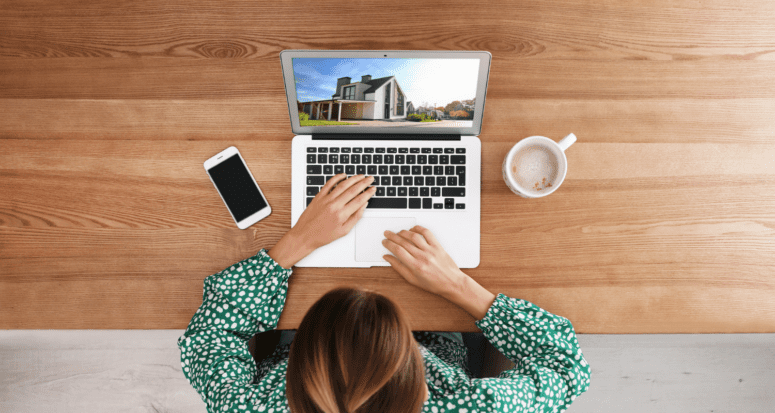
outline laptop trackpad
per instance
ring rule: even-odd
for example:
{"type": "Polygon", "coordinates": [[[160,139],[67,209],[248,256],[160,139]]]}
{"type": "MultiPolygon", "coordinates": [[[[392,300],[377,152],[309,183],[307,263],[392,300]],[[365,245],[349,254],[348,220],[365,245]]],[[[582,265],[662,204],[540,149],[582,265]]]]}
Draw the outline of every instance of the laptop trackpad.
{"type": "Polygon", "coordinates": [[[395,233],[405,229],[407,230],[415,226],[416,222],[415,218],[398,217],[394,218],[381,218],[363,218],[355,225],[356,239],[356,252],[355,257],[357,262],[387,262],[381,257],[386,254],[392,254],[382,244],[382,240],[385,239],[384,231],[389,230],[395,233]]]}

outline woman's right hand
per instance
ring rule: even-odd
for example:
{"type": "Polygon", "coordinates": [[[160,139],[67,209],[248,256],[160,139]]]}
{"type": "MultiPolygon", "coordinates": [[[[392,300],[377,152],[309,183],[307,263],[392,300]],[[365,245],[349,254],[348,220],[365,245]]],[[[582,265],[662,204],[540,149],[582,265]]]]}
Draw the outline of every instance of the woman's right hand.
{"type": "Polygon", "coordinates": [[[385,231],[386,239],[381,242],[393,255],[384,255],[383,258],[404,278],[412,285],[432,293],[446,297],[461,287],[467,275],[461,271],[430,230],[418,225],[408,230],[403,230],[396,234],[390,231],[385,231]]]}

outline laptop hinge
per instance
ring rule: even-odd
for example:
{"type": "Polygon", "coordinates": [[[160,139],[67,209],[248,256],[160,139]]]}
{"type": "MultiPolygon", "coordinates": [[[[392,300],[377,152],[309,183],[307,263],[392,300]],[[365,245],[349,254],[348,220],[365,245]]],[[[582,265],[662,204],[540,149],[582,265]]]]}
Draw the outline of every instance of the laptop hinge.
{"type": "Polygon", "coordinates": [[[330,133],[318,134],[312,133],[312,140],[419,140],[444,141],[461,140],[461,134],[366,134],[362,133],[354,134],[340,134],[330,133]]]}

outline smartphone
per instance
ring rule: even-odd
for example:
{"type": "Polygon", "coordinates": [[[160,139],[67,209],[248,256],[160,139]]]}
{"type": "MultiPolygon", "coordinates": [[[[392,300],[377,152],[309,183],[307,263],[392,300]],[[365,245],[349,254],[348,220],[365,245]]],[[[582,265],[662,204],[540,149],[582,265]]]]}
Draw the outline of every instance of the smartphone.
{"type": "Polygon", "coordinates": [[[235,222],[240,229],[244,229],[266,217],[271,214],[271,208],[236,147],[232,146],[205,161],[204,167],[235,222]]]}

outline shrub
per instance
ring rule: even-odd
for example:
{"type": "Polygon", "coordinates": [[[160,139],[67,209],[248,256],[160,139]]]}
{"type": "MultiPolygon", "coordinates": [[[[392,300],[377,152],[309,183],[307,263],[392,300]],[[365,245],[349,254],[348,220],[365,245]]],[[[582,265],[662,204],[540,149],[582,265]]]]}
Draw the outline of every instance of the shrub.
{"type": "Polygon", "coordinates": [[[299,115],[299,120],[302,121],[308,121],[309,119],[309,114],[305,112],[300,112],[299,115]]]}
{"type": "Polygon", "coordinates": [[[461,118],[465,119],[470,117],[469,113],[463,110],[458,110],[456,111],[452,111],[448,114],[453,118],[461,118]]]}
{"type": "Polygon", "coordinates": [[[407,116],[407,120],[410,121],[419,122],[423,120],[425,116],[424,114],[410,114],[407,116]]]}

